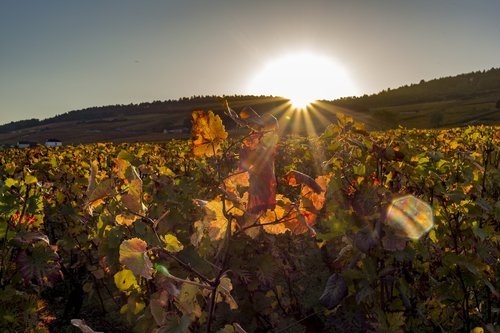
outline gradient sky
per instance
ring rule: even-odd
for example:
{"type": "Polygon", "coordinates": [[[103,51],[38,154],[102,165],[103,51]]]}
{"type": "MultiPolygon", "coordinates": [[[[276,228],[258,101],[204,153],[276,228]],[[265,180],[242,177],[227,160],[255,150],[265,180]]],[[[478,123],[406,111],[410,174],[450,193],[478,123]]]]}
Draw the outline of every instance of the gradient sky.
{"type": "Polygon", "coordinates": [[[30,118],[44,118],[85,107],[143,102],[210,94],[247,94],[249,82],[266,63],[286,54],[306,50],[330,57],[345,68],[361,95],[420,81],[500,66],[500,0],[431,0],[271,1],[249,1],[227,0],[214,1],[132,0],[0,0],[0,123],[30,118]]]}

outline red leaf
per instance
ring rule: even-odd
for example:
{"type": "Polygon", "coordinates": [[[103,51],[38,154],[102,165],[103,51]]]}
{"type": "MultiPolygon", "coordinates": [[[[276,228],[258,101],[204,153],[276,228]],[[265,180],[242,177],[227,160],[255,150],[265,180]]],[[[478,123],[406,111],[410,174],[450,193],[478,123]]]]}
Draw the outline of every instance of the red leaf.
{"type": "Polygon", "coordinates": [[[249,196],[247,209],[249,213],[256,214],[263,212],[269,209],[273,210],[276,205],[276,179],[274,171],[274,161],[276,153],[276,147],[278,140],[278,136],[274,133],[270,133],[263,135],[259,133],[255,133],[245,140],[240,150],[240,168],[249,172],[249,196]]]}

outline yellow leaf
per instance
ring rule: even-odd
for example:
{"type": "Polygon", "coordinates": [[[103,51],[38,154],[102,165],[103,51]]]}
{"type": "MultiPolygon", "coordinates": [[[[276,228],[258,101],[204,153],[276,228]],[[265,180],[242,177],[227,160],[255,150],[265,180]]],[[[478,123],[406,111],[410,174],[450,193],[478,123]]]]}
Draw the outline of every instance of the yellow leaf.
{"type": "Polygon", "coordinates": [[[24,180],[26,185],[33,184],[35,184],[37,182],[37,178],[34,176],[30,175],[26,175],[24,180]]]}
{"type": "MultiPolygon", "coordinates": [[[[196,238],[190,240],[196,242],[200,240],[203,233],[208,233],[209,237],[214,241],[222,239],[226,232],[228,221],[223,212],[223,204],[220,196],[208,202],[200,200],[196,200],[197,204],[203,208],[204,214],[202,221],[196,222],[196,238]]],[[[230,213],[234,215],[242,215],[243,213],[240,209],[233,207],[231,202],[226,200],[226,209],[231,209],[230,213]]],[[[233,232],[235,229],[235,224],[233,219],[231,228],[233,232]]]]}
{"type": "Polygon", "coordinates": [[[113,170],[119,178],[123,180],[127,180],[126,173],[128,169],[131,165],[127,160],[120,158],[116,158],[114,159],[115,165],[113,170]]]}
{"type": "Polygon", "coordinates": [[[176,176],[174,172],[169,168],[165,166],[162,166],[157,170],[161,173],[159,174],[165,175],[169,177],[174,177],[176,176]]]}
{"type": "Polygon", "coordinates": [[[145,307],[145,303],[141,302],[135,302],[135,304],[126,304],[121,307],[120,312],[121,314],[125,314],[130,311],[132,313],[136,315],[140,313],[144,308],[145,307]]]}
{"type": "Polygon", "coordinates": [[[265,231],[270,234],[280,234],[284,233],[289,229],[285,226],[284,221],[276,224],[268,224],[278,221],[284,217],[286,213],[286,208],[278,204],[274,210],[268,210],[259,218],[259,223],[262,224],[265,231]]]}
{"type": "Polygon", "coordinates": [[[163,242],[165,242],[165,249],[169,252],[178,252],[184,249],[182,243],[180,243],[176,236],[171,234],[167,234],[165,235],[160,237],[163,242]]]}
{"type": "Polygon", "coordinates": [[[138,218],[138,217],[134,215],[126,215],[120,214],[115,217],[116,224],[129,226],[132,225],[138,218]]]}
{"type": "Polygon", "coordinates": [[[115,284],[119,290],[124,291],[125,291],[132,287],[134,288],[138,288],[137,280],[136,279],[133,272],[132,271],[127,269],[123,269],[115,274],[114,276],[114,280],[115,284]]]}
{"type": "Polygon", "coordinates": [[[210,111],[206,113],[202,111],[194,111],[192,114],[193,120],[192,133],[193,137],[192,144],[192,151],[195,156],[212,156],[218,153],[220,148],[220,144],[227,138],[228,134],[225,129],[219,116],[210,111]]]}
{"type": "Polygon", "coordinates": [[[91,202],[87,207],[87,209],[90,215],[92,215],[94,210],[100,206],[105,202],[104,199],[98,199],[96,200],[91,202]]]}

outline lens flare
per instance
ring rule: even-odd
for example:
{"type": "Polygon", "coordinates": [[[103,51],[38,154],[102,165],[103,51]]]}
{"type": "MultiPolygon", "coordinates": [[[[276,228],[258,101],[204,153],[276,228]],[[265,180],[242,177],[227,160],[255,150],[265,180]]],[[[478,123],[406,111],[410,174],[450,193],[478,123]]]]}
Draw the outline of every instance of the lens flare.
{"type": "Polygon", "coordinates": [[[429,204],[411,195],[407,195],[393,200],[387,211],[386,223],[390,226],[395,229],[397,235],[416,240],[432,229],[434,225],[433,212],[429,204]]]}

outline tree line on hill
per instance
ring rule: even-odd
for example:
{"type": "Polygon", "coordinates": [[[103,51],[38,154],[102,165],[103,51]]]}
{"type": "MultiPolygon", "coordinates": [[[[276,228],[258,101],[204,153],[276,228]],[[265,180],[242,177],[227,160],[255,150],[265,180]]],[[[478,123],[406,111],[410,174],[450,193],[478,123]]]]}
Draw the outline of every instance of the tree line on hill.
{"type": "Polygon", "coordinates": [[[452,100],[465,100],[490,94],[494,92],[500,93],[500,68],[491,68],[490,70],[473,72],[450,77],[445,77],[428,81],[422,80],[417,84],[406,85],[395,89],[386,89],[376,94],[342,98],[333,101],[333,104],[357,111],[368,111],[370,108],[385,107],[452,100]]]}
{"type": "MultiPolygon", "coordinates": [[[[196,96],[186,97],[175,100],[171,100],[147,102],[137,104],[131,103],[126,105],[122,104],[94,107],[71,111],[45,119],[41,120],[34,118],[26,120],[14,121],[0,126],[0,133],[6,133],[32,127],[70,121],[77,122],[91,122],[105,119],[118,120],[122,119],[127,116],[142,114],[169,113],[189,113],[194,110],[209,108],[222,111],[221,96],[196,96]]],[[[223,96],[231,104],[239,104],[243,103],[252,104],[264,104],[268,106],[285,101],[282,97],[264,96],[240,95],[223,96]]]]}

